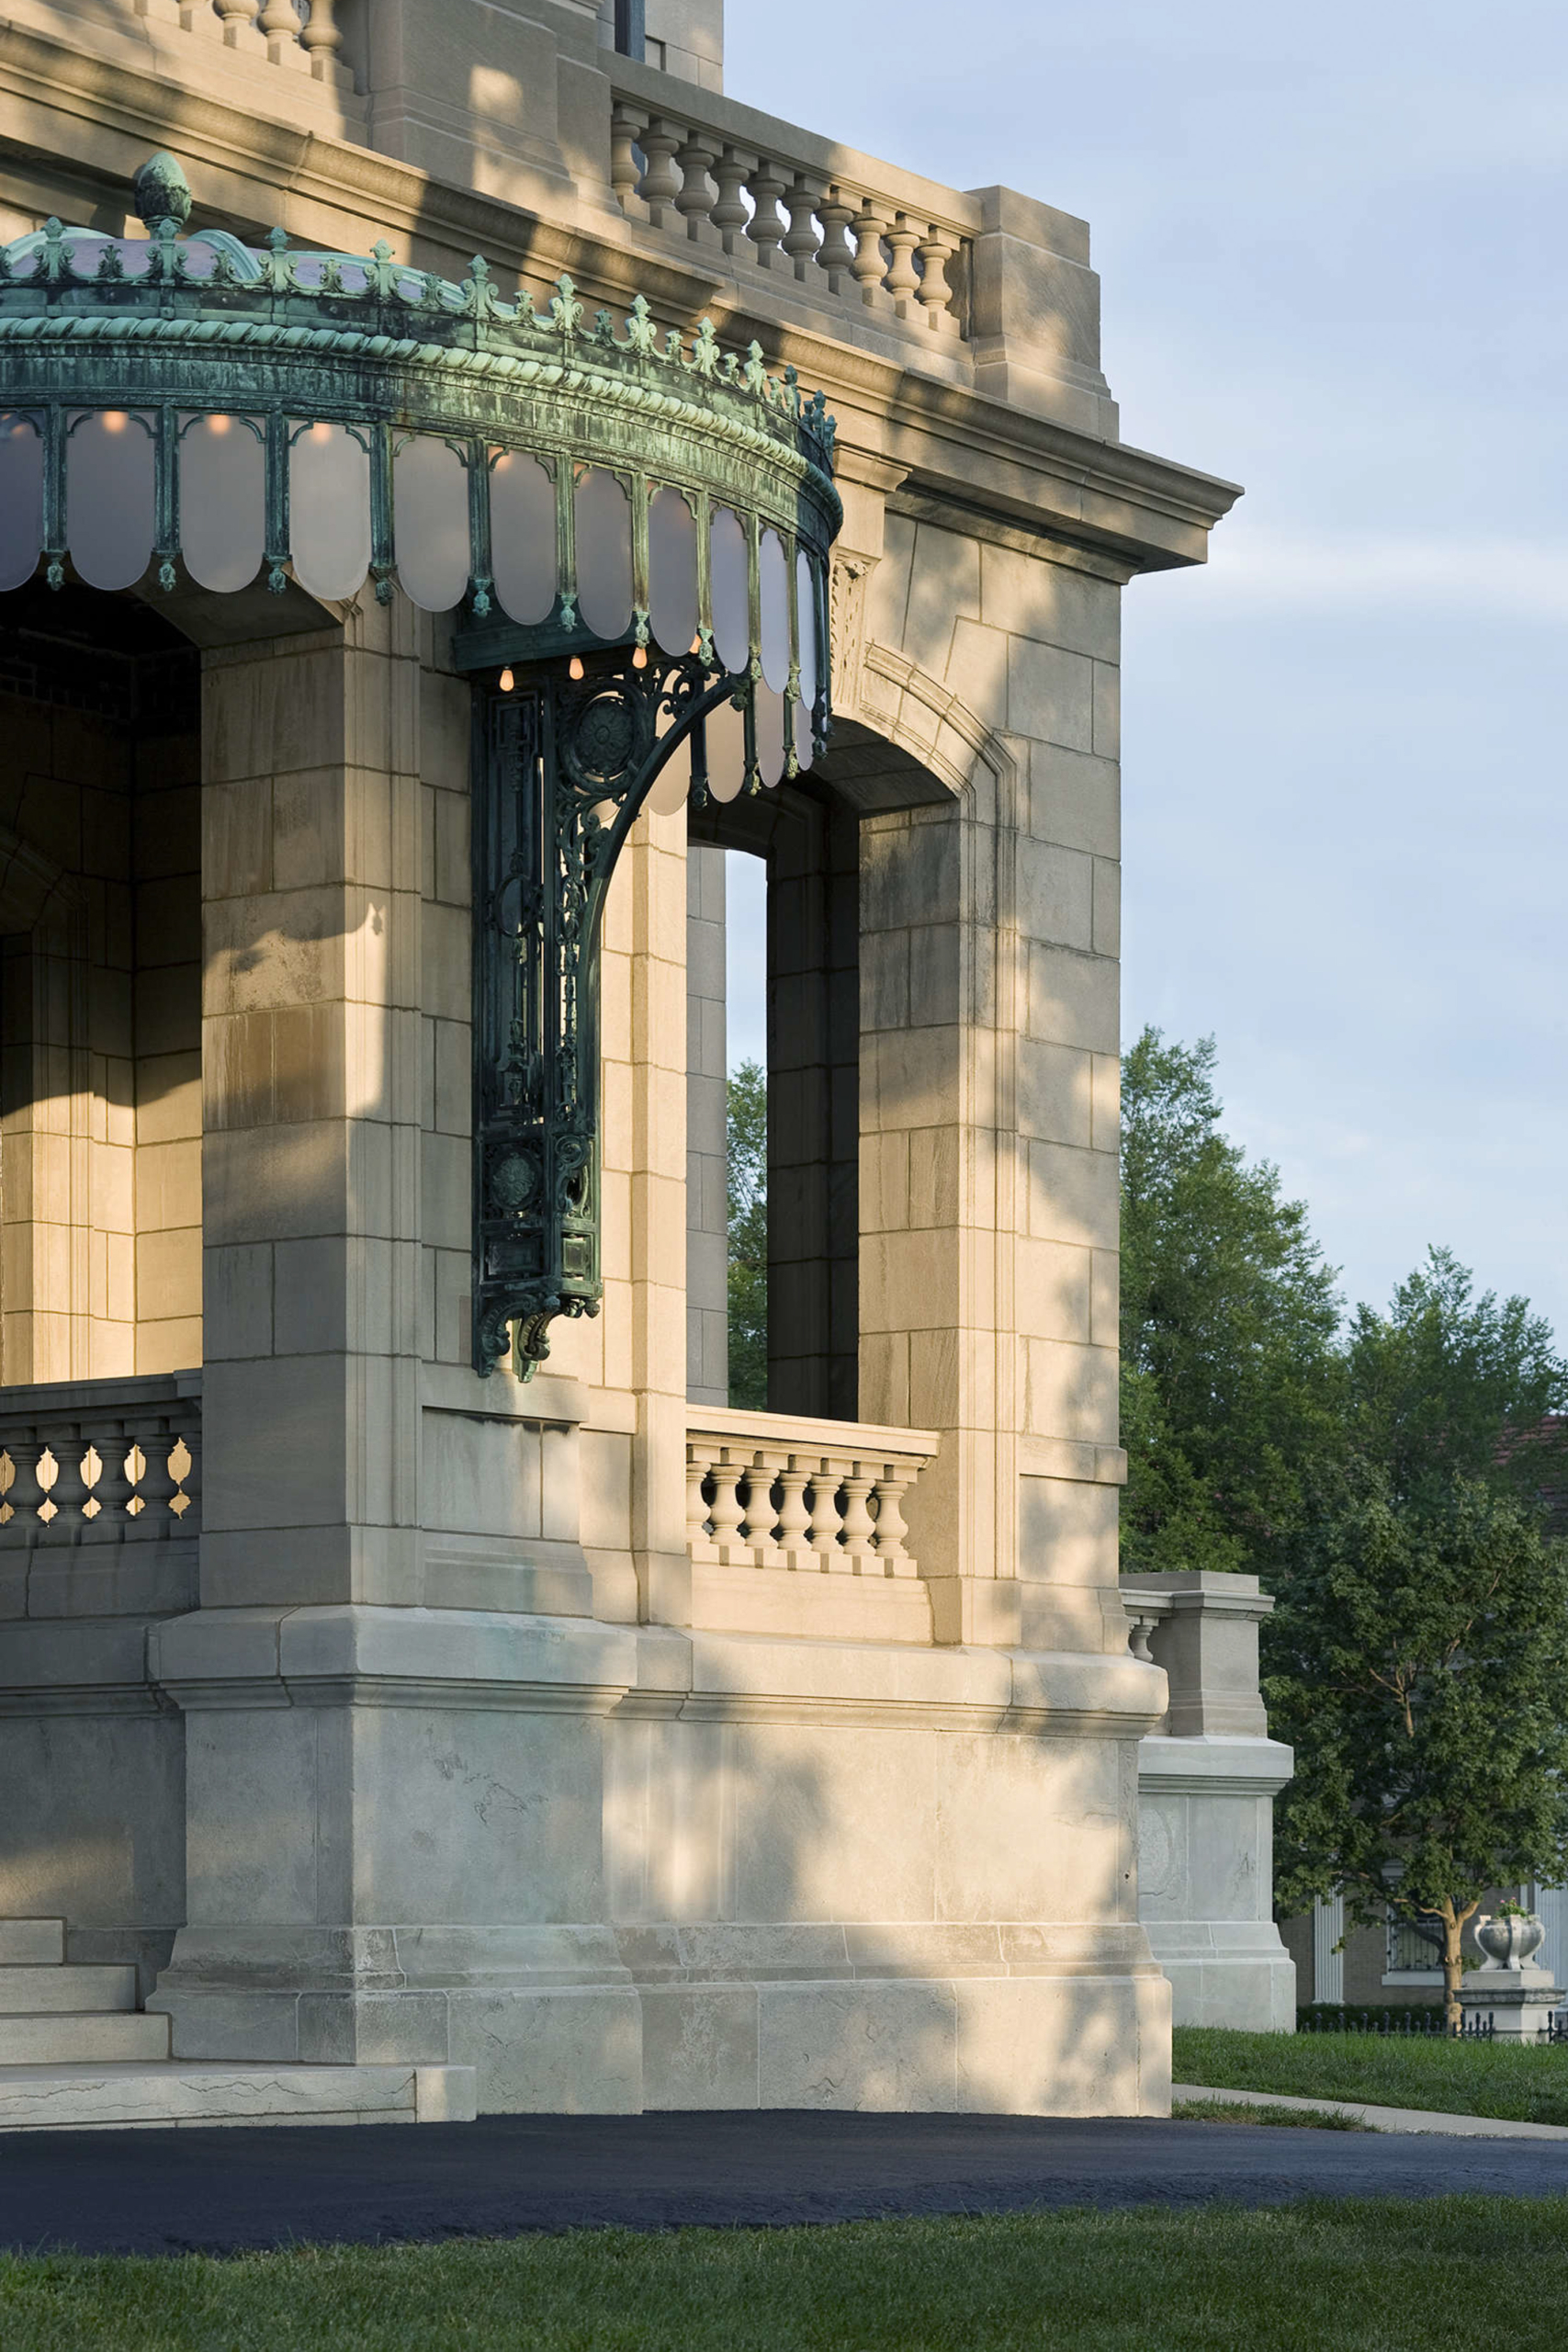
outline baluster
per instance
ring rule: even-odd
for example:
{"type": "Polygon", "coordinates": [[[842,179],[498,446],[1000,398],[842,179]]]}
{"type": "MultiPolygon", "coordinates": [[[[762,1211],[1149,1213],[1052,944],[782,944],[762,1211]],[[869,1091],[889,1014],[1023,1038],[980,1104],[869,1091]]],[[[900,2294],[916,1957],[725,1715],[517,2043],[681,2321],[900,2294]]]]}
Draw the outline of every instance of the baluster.
{"type": "Polygon", "coordinates": [[[861,289],[863,301],[868,305],[879,304],[888,266],[882,243],[889,226],[884,212],[870,196],[863,198],[852,223],[857,244],[851,269],[861,289]]]}
{"type": "Polygon", "coordinates": [[[791,257],[796,278],[805,281],[817,257],[819,241],[816,215],[823,193],[819,181],[813,185],[815,176],[797,172],[783,198],[790,222],[781,240],[784,252],[791,257]]]}
{"type": "Polygon", "coordinates": [[[845,1501],[842,1524],[844,1565],[857,1574],[865,1574],[875,1563],[875,1525],[868,1508],[868,1498],[875,1481],[874,1476],[866,1475],[866,1465],[857,1461],[849,1464],[841,1482],[845,1501]]]}
{"type": "Polygon", "coordinates": [[[876,1506],[875,1521],[877,1558],[889,1577],[915,1577],[918,1566],[908,1554],[904,1544],[909,1531],[902,1514],[901,1499],[911,1482],[907,1467],[900,1464],[886,1464],[876,1484],[876,1506]]]}
{"type": "Polygon", "coordinates": [[[13,1481],[6,1495],[14,1514],[7,1526],[14,1539],[34,1541],[45,1523],[39,1517],[46,1494],[38,1467],[46,1449],[41,1438],[7,1437],[5,1446],[13,1464],[13,1481]]]}
{"type": "Polygon", "coordinates": [[[121,1541],[128,1526],[128,1507],[135,1487],[128,1468],[129,1441],[120,1424],[113,1423],[95,1440],[101,1467],[94,1489],[100,1508],[90,1526],[95,1539],[121,1541]]]}
{"type": "Polygon", "coordinates": [[[178,1489],[178,1483],[169,1469],[169,1456],[178,1439],[160,1422],[133,1433],[144,1465],[136,1486],[143,1507],[138,1517],[138,1532],[149,1538],[167,1537],[173,1527],[172,1501],[178,1489]]]}
{"type": "Polygon", "coordinates": [[[644,117],[618,100],[613,107],[611,131],[611,186],[623,213],[631,218],[642,218],[641,210],[634,209],[638,194],[641,174],[637,153],[644,127],[644,117]]]}
{"type": "Polygon", "coordinates": [[[664,226],[667,209],[675,203],[682,192],[682,175],[675,169],[674,159],[682,142],[682,134],[658,118],[649,120],[639,140],[647,162],[640,192],[648,206],[649,222],[656,227],[664,226]]]}
{"type": "Polygon", "coordinates": [[[706,1449],[689,1443],[687,1465],[687,1540],[689,1555],[694,1562],[712,1562],[717,1559],[717,1548],[707,1532],[709,1510],[704,1489],[711,1466],[706,1449]]]}
{"type": "Polygon", "coordinates": [[[728,1447],[721,1447],[714,1467],[715,1493],[711,1514],[717,1561],[726,1566],[751,1566],[742,1532],[744,1512],[738,1490],[740,1465],[732,1461],[728,1447]]]}
{"type": "Polygon", "coordinates": [[[856,217],[853,206],[848,203],[838,187],[831,187],[818,207],[818,215],[822,226],[822,242],[817,256],[818,266],[828,274],[829,290],[836,294],[844,291],[847,275],[852,274],[856,256],[847,232],[856,217]]]}
{"type": "Polygon", "coordinates": [[[811,1464],[802,1461],[798,1453],[787,1454],[779,1471],[779,1500],[778,1534],[779,1555],[786,1568],[811,1568],[817,1566],[811,1548],[811,1514],[806,1500],[806,1484],[811,1474],[811,1464]]]}
{"type": "Polygon", "coordinates": [[[908,216],[899,211],[885,235],[891,255],[886,281],[887,292],[894,298],[898,317],[911,320],[919,315],[917,303],[921,279],[912,256],[921,242],[921,232],[908,222],[908,216]]]}
{"type": "Polygon", "coordinates": [[[335,20],[336,0],[310,0],[309,16],[299,39],[307,56],[312,76],[319,81],[335,82],[351,87],[355,79],[351,68],[340,55],[344,38],[335,20]]]}
{"type": "Polygon", "coordinates": [[[716,158],[715,148],[698,130],[689,130],[674,159],[682,172],[682,183],[674,206],[686,223],[687,237],[693,242],[712,243],[711,215],[716,198],[708,175],[716,158]]]}
{"type": "Polygon", "coordinates": [[[189,1466],[180,1483],[186,1498],[186,1509],[179,1515],[179,1532],[182,1536],[194,1537],[199,1533],[201,1521],[201,1485],[200,1481],[201,1433],[198,1426],[181,1433],[189,1460],[189,1466]]]}
{"type": "Polygon", "coordinates": [[[773,1489],[781,1466],[788,1457],[759,1450],[745,1477],[747,1534],[754,1565],[761,1568],[773,1568],[784,1566],[784,1555],[774,1536],[778,1518],[772,1502],[773,1489]]]}
{"type": "Polygon", "coordinates": [[[751,164],[738,153],[733,145],[727,143],[711,169],[718,192],[710,215],[713,226],[719,232],[724,250],[728,255],[743,249],[744,234],[750,217],[740,194],[750,174],[751,164]]]}
{"type": "Polygon", "coordinates": [[[922,270],[917,298],[926,312],[926,322],[931,330],[957,331],[959,322],[951,307],[953,290],[947,277],[947,266],[957,251],[957,242],[933,225],[917,249],[922,270]]]}
{"type": "Polygon", "coordinates": [[[231,49],[265,51],[265,42],[255,23],[256,0],[214,0],[221,25],[221,38],[224,44],[231,49]]]}
{"type": "Polygon", "coordinates": [[[745,233],[756,249],[756,260],[761,266],[770,268],[776,266],[778,254],[784,239],[784,225],[779,211],[780,201],[787,195],[786,183],[776,174],[770,160],[762,158],[748,182],[755,208],[745,233]]]}
{"type": "Polygon", "coordinates": [[[89,1498],[89,1488],[84,1474],[84,1459],[88,1444],[75,1423],[62,1423],[45,1427],[41,1431],[56,1462],[56,1474],[49,1493],[55,1513],[49,1523],[51,1534],[56,1538],[74,1541],[85,1524],[85,1507],[89,1498]]]}
{"type": "Polygon", "coordinates": [[[852,1566],[844,1556],[838,1539],[841,1521],[837,1498],[841,1476],[838,1464],[828,1460],[821,1460],[811,1480],[811,1519],[810,1545],[818,1556],[819,1571],[840,1571],[852,1566]]]}
{"type": "Polygon", "coordinates": [[[259,28],[265,36],[268,60],[274,63],[305,64],[300,48],[301,20],[292,0],[265,0],[256,21],[259,28]]]}

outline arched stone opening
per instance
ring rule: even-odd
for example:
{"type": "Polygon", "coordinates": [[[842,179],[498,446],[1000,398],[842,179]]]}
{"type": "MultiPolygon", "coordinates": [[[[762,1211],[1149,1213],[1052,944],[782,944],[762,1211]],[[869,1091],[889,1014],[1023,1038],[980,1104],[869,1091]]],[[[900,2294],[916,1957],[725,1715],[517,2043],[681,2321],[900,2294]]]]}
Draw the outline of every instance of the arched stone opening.
{"type": "Polygon", "coordinates": [[[822,1419],[913,1422],[910,1342],[900,1348],[887,1323],[911,1302],[889,1293],[887,1219],[955,1220],[960,1087],[932,1131],[930,1106],[907,1098],[910,1062],[947,1039],[962,1060],[998,1022],[995,960],[970,955],[976,926],[989,930],[998,909],[994,854],[971,834],[978,806],[987,838],[1017,782],[1009,752],[952,696],[903,664],[903,707],[836,724],[831,748],[812,771],[774,793],[694,809],[688,826],[688,1396],[694,1407],[731,1402],[726,1376],[725,1008],[725,852],[750,853],[767,867],[768,1206],[768,1410],[822,1419]],[[922,712],[942,704],[942,739],[933,742],[922,712]]]}
{"type": "Polygon", "coordinates": [[[0,1279],[0,1377],[7,1386],[171,1370],[200,1363],[200,1033],[199,657],[181,631],[137,600],[72,584],[54,592],[37,582],[0,597],[0,1016],[4,1036],[0,1150],[4,1260],[0,1279]]]}
{"type": "Polygon", "coordinates": [[[764,796],[694,809],[689,821],[688,1002],[688,1278],[689,1396],[694,1403],[726,1403],[723,1343],[726,1304],[723,855],[732,850],[760,857],[767,873],[768,1266],[768,1410],[852,1421],[858,1408],[859,860],[857,813],[842,797],[810,775],[764,796]]]}

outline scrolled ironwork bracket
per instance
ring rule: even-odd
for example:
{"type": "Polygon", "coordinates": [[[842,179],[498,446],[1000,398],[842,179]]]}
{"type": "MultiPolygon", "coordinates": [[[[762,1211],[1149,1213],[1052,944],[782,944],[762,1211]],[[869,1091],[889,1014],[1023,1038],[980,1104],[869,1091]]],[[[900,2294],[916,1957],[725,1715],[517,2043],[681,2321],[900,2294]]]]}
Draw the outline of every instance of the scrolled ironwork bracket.
{"type": "Polygon", "coordinates": [[[508,1355],[524,1380],[547,1357],[552,1322],[598,1312],[603,1289],[600,1233],[600,940],[605,899],[621,849],[667,762],[690,752],[694,797],[706,790],[705,716],[725,699],[745,709],[748,779],[756,777],[751,682],[742,676],[716,679],[697,656],[672,661],[623,649],[577,661],[555,660],[517,673],[510,692],[489,686],[477,694],[473,845],[474,936],[473,1362],[487,1375],[508,1355]]]}

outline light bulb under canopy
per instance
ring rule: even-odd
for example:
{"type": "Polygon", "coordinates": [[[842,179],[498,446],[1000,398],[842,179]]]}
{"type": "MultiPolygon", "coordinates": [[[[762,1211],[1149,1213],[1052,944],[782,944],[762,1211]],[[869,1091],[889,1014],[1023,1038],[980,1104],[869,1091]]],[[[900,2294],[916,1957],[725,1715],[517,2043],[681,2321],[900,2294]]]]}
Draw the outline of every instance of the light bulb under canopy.
{"type": "Polygon", "coordinates": [[[513,693],[514,686],[514,676],[512,669],[508,667],[502,671],[499,680],[499,690],[503,694],[513,693]]]}
{"type": "Polygon", "coordinates": [[[570,676],[574,680],[581,680],[584,674],[584,666],[581,657],[573,655],[570,660],[569,667],[570,676]]]}

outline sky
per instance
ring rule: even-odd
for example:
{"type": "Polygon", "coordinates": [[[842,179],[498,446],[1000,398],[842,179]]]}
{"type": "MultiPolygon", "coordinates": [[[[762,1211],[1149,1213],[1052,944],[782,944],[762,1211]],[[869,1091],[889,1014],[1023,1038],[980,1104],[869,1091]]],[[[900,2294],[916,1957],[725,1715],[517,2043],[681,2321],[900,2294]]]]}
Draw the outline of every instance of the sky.
{"type": "Polygon", "coordinates": [[[1018,0],[794,0],[788,12],[728,0],[728,93],[959,188],[1002,182],[1089,220],[1104,296],[1104,361],[1127,442],[1244,483],[1247,494],[1214,535],[1209,567],[1134,582],[1123,601],[1124,1043],[1150,1021],[1178,1039],[1214,1035],[1226,1129],[1301,1198],[1350,1300],[1382,1301],[1432,1242],[1453,1247],[1484,1287],[1526,1293],[1568,1342],[1568,964],[1563,911],[1568,897],[1568,10],[1557,0],[1483,7],[1382,0],[1268,8],[1255,1],[1018,0]]]}

